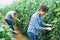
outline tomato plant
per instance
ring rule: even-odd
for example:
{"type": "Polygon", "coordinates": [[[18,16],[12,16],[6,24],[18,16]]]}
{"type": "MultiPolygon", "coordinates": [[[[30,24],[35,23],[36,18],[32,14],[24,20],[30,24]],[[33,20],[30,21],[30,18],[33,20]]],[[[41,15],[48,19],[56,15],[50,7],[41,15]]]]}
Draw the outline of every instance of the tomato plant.
{"type": "Polygon", "coordinates": [[[46,23],[48,23],[52,24],[54,29],[51,31],[46,31],[44,30],[40,31],[39,36],[39,40],[46,40],[53,39],[60,40],[60,30],[59,32],[60,26],[59,28],[60,24],[60,17],[59,19],[60,15],[60,0],[32,0],[34,1],[30,0],[22,0],[18,2],[6,7],[2,9],[2,12],[5,16],[7,12],[11,10],[18,9],[19,11],[18,15],[17,16],[20,20],[20,22],[17,22],[13,20],[13,24],[17,25],[21,32],[25,35],[27,35],[27,30],[29,23],[30,19],[32,15],[38,8],[39,7],[42,5],[47,5],[49,8],[48,14],[47,12],[42,18],[46,23]]]}

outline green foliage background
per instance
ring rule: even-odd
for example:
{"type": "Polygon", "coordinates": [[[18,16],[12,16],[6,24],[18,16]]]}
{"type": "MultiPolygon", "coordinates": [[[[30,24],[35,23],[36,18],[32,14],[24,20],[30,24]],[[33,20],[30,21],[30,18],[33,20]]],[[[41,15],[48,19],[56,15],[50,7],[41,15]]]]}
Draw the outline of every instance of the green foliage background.
{"type": "Polygon", "coordinates": [[[47,5],[49,8],[48,14],[47,12],[43,17],[43,20],[47,23],[48,23],[52,24],[54,29],[51,31],[46,31],[44,30],[40,31],[39,36],[39,40],[48,40],[53,37],[54,39],[59,40],[60,40],[60,30],[59,32],[60,26],[60,17],[59,19],[60,15],[60,0],[19,0],[21,1],[17,0],[20,1],[16,3],[16,1],[14,4],[7,6],[0,11],[3,13],[4,16],[8,11],[16,9],[20,10],[19,11],[19,12],[17,16],[20,20],[20,22],[15,22],[13,19],[13,23],[18,26],[21,32],[25,35],[27,35],[27,30],[30,19],[32,15],[38,8],[39,7],[42,5],[47,5]]]}
{"type": "Polygon", "coordinates": [[[15,39],[11,33],[10,34],[11,31],[10,30],[6,28],[6,26],[2,20],[2,17],[0,13],[0,40],[15,40],[15,39]]]}

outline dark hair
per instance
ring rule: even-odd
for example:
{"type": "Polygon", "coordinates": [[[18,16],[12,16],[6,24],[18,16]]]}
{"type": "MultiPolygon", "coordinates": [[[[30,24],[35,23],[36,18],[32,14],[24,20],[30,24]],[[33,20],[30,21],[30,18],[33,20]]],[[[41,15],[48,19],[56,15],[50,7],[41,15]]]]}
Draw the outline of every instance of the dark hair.
{"type": "Polygon", "coordinates": [[[41,11],[47,12],[48,11],[48,7],[45,5],[43,5],[39,7],[38,11],[43,10],[41,11]]]}
{"type": "Polygon", "coordinates": [[[18,14],[18,10],[13,10],[16,11],[18,14]]]}

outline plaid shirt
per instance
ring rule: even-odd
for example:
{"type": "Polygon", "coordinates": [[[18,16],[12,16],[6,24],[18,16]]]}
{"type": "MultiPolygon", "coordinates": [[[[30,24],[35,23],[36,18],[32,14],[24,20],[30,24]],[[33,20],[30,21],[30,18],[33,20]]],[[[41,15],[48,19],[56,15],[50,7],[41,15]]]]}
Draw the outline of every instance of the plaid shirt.
{"type": "Polygon", "coordinates": [[[40,29],[41,31],[45,25],[46,24],[42,21],[41,16],[38,12],[37,12],[33,14],[30,21],[29,25],[28,30],[27,32],[31,32],[35,34],[36,35],[38,35],[40,29]]]}

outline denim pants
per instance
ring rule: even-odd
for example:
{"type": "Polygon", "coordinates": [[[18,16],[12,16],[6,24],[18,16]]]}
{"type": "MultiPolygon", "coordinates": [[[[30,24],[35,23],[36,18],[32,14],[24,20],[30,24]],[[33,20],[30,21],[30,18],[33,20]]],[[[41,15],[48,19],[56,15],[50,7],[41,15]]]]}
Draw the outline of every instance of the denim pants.
{"type": "Polygon", "coordinates": [[[30,40],[38,40],[38,36],[32,33],[33,32],[29,32],[27,33],[30,40]]]}
{"type": "Polygon", "coordinates": [[[13,25],[11,20],[5,19],[5,20],[9,26],[9,29],[10,27],[13,31],[14,30],[13,25]]]}

